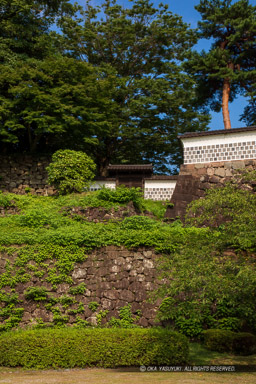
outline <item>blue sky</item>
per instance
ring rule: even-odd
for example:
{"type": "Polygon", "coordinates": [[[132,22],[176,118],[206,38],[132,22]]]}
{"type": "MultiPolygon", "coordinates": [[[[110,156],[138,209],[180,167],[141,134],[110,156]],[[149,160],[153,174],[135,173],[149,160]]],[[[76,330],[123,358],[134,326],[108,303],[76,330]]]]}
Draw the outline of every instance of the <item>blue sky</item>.
{"type": "MultiPolygon", "coordinates": [[[[168,4],[169,10],[181,16],[185,22],[190,24],[192,28],[196,28],[197,23],[200,19],[200,14],[193,7],[198,4],[200,0],[175,0],[159,1],[151,0],[156,5],[160,3],[168,4]]],[[[236,128],[245,126],[245,123],[239,121],[239,117],[247,103],[245,98],[239,96],[233,103],[229,105],[232,128],[236,128]]],[[[224,129],[222,117],[222,113],[217,113],[211,112],[212,119],[210,125],[210,130],[224,129]]],[[[199,51],[203,49],[207,50],[210,45],[209,41],[205,40],[197,44],[197,48],[199,51]]],[[[117,3],[127,6],[129,5],[129,0],[117,0],[117,3]]],[[[94,6],[99,5],[104,1],[102,0],[93,0],[91,1],[94,6]]],[[[82,5],[85,5],[85,0],[78,0],[77,2],[82,5]]],[[[250,0],[250,4],[256,5],[256,0],[250,0]]]]}

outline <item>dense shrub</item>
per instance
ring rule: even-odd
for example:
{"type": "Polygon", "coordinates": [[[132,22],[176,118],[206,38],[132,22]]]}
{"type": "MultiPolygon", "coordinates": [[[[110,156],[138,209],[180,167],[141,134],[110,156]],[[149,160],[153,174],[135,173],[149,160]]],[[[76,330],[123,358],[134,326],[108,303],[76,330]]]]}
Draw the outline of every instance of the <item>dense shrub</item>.
{"type": "Polygon", "coordinates": [[[74,192],[81,192],[87,188],[90,184],[95,175],[96,166],[92,159],[87,155],[83,152],[79,151],[67,150],[58,150],[52,157],[52,162],[46,169],[48,173],[48,182],[52,185],[58,190],[60,194],[66,194],[74,192]]]}
{"type": "Polygon", "coordinates": [[[114,190],[108,188],[104,188],[100,189],[97,193],[97,197],[102,200],[123,204],[128,203],[132,201],[135,207],[139,209],[141,208],[142,200],[142,193],[140,189],[141,188],[127,188],[123,186],[119,186],[114,190]]]}
{"type": "Polygon", "coordinates": [[[233,338],[234,333],[231,331],[227,330],[213,329],[208,329],[210,330],[203,331],[203,336],[204,344],[208,349],[220,352],[232,352],[233,338]]]}
{"type": "Polygon", "coordinates": [[[256,337],[250,333],[243,332],[235,334],[233,341],[233,351],[238,354],[244,355],[248,355],[256,353],[256,337]]]}
{"type": "Polygon", "coordinates": [[[19,366],[29,368],[66,368],[96,366],[103,367],[132,366],[147,365],[166,365],[170,364],[175,365],[185,363],[188,357],[188,343],[185,337],[169,330],[159,329],[78,329],[71,328],[67,329],[54,329],[27,331],[6,332],[0,336],[0,366],[19,366]]]}
{"type": "Polygon", "coordinates": [[[203,332],[204,343],[207,348],[211,350],[222,352],[227,352],[244,355],[248,355],[256,353],[256,338],[253,334],[242,332],[244,333],[237,333],[230,331],[226,330],[214,329],[210,329],[203,332]]]}
{"type": "Polygon", "coordinates": [[[130,229],[133,230],[149,230],[157,227],[158,225],[158,223],[154,220],[148,217],[142,216],[133,216],[124,219],[121,224],[122,227],[128,230],[130,229]]]}
{"type": "Polygon", "coordinates": [[[255,230],[256,222],[256,195],[254,191],[255,179],[255,174],[246,173],[222,187],[208,190],[205,197],[192,202],[187,212],[186,228],[193,228],[193,232],[186,232],[185,239],[174,251],[163,257],[160,272],[164,282],[158,294],[164,298],[159,313],[160,319],[171,323],[179,331],[191,337],[197,337],[204,329],[215,328],[233,331],[251,330],[256,332],[256,265],[255,261],[256,241],[256,234],[255,230]],[[197,233],[195,227],[199,227],[197,233]]]}
{"type": "Polygon", "coordinates": [[[172,253],[164,255],[159,266],[159,275],[164,280],[157,294],[164,299],[159,309],[159,319],[174,325],[178,331],[190,337],[198,337],[204,328],[220,328],[228,330],[237,331],[248,329],[255,331],[256,317],[256,267],[254,254],[247,253],[242,254],[218,249],[222,244],[218,231],[212,232],[208,230],[196,232],[194,227],[193,233],[186,232],[185,239],[172,253]]]}
{"type": "MultiPolygon", "coordinates": [[[[223,235],[223,244],[234,246],[241,249],[256,248],[256,239],[255,234],[256,218],[255,214],[256,206],[256,193],[247,185],[237,181],[226,183],[226,184],[219,188],[213,188],[208,190],[205,197],[201,199],[192,202],[187,211],[186,223],[195,226],[206,226],[214,229],[218,229],[223,235]]],[[[249,178],[250,172],[245,175],[249,178]]]]}
{"type": "Polygon", "coordinates": [[[11,207],[14,206],[14,203],[9,196],[4,194],[0,191],[0,207],[5,208],[11,207]]]}

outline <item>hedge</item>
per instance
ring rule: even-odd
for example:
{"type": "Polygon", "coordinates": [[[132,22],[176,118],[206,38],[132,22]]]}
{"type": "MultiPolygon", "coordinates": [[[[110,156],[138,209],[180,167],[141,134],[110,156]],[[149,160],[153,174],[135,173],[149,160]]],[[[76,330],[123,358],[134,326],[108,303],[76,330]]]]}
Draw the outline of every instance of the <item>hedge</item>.
{"type": "Polygon", "coordinates": [[[35,368],[33,369],[88,367],[94,366],[111,368],[125,366],[156,365],[174,365],[186,363],[189,351],[187,338],[180,334],[169,330],[157,328],[147,329],[89,329],[62,328],[58,329],[26,330],[11,331],[3,333],[0,337],[0,366],[35,368]]]}
{"type": "Polygon", "coordinates": [[[241,355],[248,355],[256,353],[256,338],[253,334],[244,332],[236,333],[228,330],[216,329],[210,329],[203,332],[204,344],[208,349],[220,352],[228,352],[241,355]]]}

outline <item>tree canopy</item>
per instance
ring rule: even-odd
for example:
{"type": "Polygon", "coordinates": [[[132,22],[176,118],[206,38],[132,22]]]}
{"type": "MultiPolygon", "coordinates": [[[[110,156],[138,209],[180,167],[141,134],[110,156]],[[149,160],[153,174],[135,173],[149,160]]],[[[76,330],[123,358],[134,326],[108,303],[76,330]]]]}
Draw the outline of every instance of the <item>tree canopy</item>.
{"type": "Polygon", "coordinates": [[[229,101],[233,101],[239,94],[247,97],[251,100],[250,107],[246,109],[246,113],[243,117],[247,123],[255,123],[255,113],[253,109],[255,102],[256,55],[255,57],[256,43],[256,6],[251,5],[248,0],[240,0],[233,3],[232,0],[201,0],[199,4],[195,8],[201,13],[202,19],[199,23],[199,37],[209,39],[213,39],[213,43],[209,52],[202,51],[201,53],[194,52],[193,58],[189,63],[192,73],[196,74],[198,90],[198,99],[201,104],[210,106],[210,108],[217,112],[222,108],[225,129],[231,128],[230,118],[228,108],[229,101]]]}
{"type": "Polygon", "coordinates": [[[53,23],[65,15],[71,15],[74,10],[73,6],[67,0],[0,0],[0,63],[6,63],[11,64],[19,58],[23,60],[29,57],[38,58],[42,59],[49,52],[48,39],[48,34],[53,23]]]}
{"type": "Polygon", "coordinates": [[[107,1],[100,7],[94,7],[88,2],[85,8],[72,7],[68,0],[51,2],[45,1],[20,0],[13,2],[2,1],[0,16],[2,20],[2,37],[0,88],[1,105],[0,113],[2,149],[13,149],[25,151],[50,151],[62,148],[84,150],[96,161],[100,173],[104,174],[107,165],[111,162],[134,163],[153,162],[156,170],[168,172],[167,162],[173,167],[182,162],[181,147],[176,137],[180,132],[205,130],[210,117],[198,110],[194,95],[195,81],[184,71],[183,62],[188,59],[190,50],[197,38],[194,32],[177,16],[168,11],[168,7],[163,5],[156,8],[147,0],[134,0],[127,9],[113,1],[107,1]],[[54,24],[58,26],[58,33],[50,31],[54,24]]]}
{"type": "Polygon", "coordinates": [[[174,164],[181,161],[177,134],[185,131],[204,130],[209,119],[203,114],[197,112],[193,99],[193,90],[194,82],[182,70],[181,64],[188,56],[191,47],[196,41],[195,33],[184,23],[180,17],[169,12],[167,6],[160,5],[157,9],[147,0],[133,1],[131,8],[125,8],[113,1],[106,0],[100,7],[93,7],[89,1],[82,14],[84,21],[67,18],[62,20],[62,25],[66,54],[93,65],[102,68],[107,77],[111,76],[113,80],[113,87],[109,96],[117,104],[117,114],[107,117],[110,124],[109,131],[95,133],[94,155],[103,168],[110,162],[153,162],[155,167],[163,170],[166,160],[174,164]]]}

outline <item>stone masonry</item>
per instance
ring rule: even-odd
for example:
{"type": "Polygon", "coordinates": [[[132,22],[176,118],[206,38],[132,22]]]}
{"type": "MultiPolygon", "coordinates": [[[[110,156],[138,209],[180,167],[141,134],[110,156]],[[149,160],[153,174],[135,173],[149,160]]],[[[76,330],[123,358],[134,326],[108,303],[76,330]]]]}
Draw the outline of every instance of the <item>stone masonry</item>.
{"type": "Polygon", "coordinates": [[[232,178],[237,171],[241,169],[250,171],[256,169],[256,160],[238,160],[240,161],[220,162],[216,162],[200,164],[186,164],[181,166],[178,180],[171,200],[169,201],[174,205],[173,207],[169,206],[164,217],[171,219],[179,217],[183,220],[185,216],[185,212],[188,204],[193,201],[204,196],[206,190],[213,187],[219,187],[232,178]]]}
{"type": "MultiPolygon", "coordinates": [[[[132,312],[135,317],[140,313],[136,323],[143,327],[147,327],[155,324],[156,311],[160,303],[159,299],[156,303],[149,302],[150,294],[163,282],[157,279],[156,265],[158,257],[153,249],[143,248],[129,250],[123,247],[109,246],[92,251],[88,256],[87,260],[76,265],[72,273],[73,287],[84,283],[86,287],[86,292],[75,296],[76,300],[84,305],[84,313],[79,314],[82,320],[86,320],[93,325],[96,325],[97,315],[100,311],[108,311],[107,316],[102,319],[102,325],[112,317],[118,318],[118,310],[122,307],[126,306],[130,303],[132,312]],[[99,305],[96,311],[90,310],[88,304],[96,301],[99,305]]],[[[53,289],[51,284],[39,278],[31,273],[31,280],[26,283],[19,283],[15,288],[16,293],[18,293],[20,302],[19,306],[24,307],[24,313],[21,326],[25,326],[31,324],[35,324],[37,319],[41,319],[45,322],[53,322],[53,313],[45,308],[45,303],[25,299],[24,291],[31,286],[36,287],[45,286],[50,294],[50,295],[57,298],[64,295],[69,295],[69,291],[70,285],[66,283],[59,284],[56,291],[53,289]]],[[[0,260],[0,274],[5,272],[5,266],[8,262],[14,265],[15,259],[13,256],[1,255],[0,260]]],[[[72,307],[66,308],[62,307],[62,315],[68,316],[68,324],[73,324],[76,320],[75,315],[70,314],[69,310],[76,309],[72,307]]]]}
{"type": "Polygon", "coordinates": [[[246,127],[226,130],[216,130],[214,131],[186,133],[179,137],[183,145],[184,159],[184,164],[180,166],[180,171],[174,192],[170,201],[170,205],[167,209],[165,217],[170,219],[174,219],[178,217],[184,220],[187,205],[194,200],[203,197],[206,189],[212,188],[214,186],[220,187],[225,181],[230,180],[239,169],[244,169],[251,170],[256,169],[256,127],[246,127]]]}
{"type": "Polygon", "coordinates": [[[0,189],[5,192],[9,192],[21,194],[25,194],[27,192],[40,195],[51,195],[55,192],[53,188],[47,184],[47,173],[45,169],[50,164],[50,157],[42,156],[35,157],[23,155],[15,156],[0,156],[0,189]]]}

